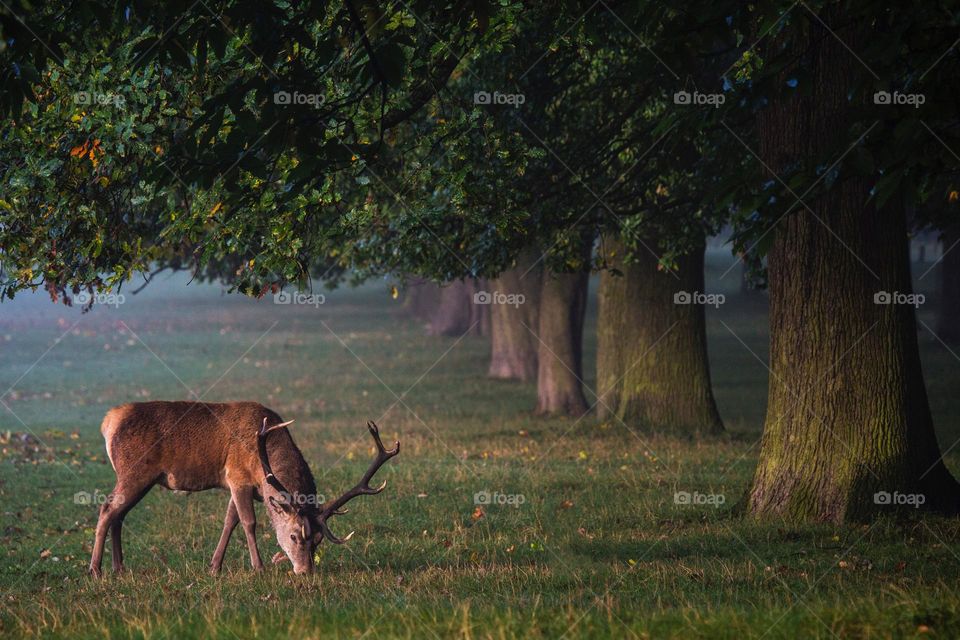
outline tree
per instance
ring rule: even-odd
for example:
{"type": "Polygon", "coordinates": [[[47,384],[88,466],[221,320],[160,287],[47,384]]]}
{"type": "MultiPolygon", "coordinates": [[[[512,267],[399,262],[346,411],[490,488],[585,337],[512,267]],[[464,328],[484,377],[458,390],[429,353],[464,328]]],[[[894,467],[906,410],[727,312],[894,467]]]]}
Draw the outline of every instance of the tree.
{"type": "Polygon", "coordinates": [[[679,129],[699,131],[716,151],[707,160],[700,205],[728,212],[735,230],[734,250],[756,264],[766,260],[771,302],[770,394],[759,463],[745,506],[751,517],[838,521],[867,518],[886,509],[882,495],[923,492],[927,509],[956,513],[958,504],[957,484],[942,464],[930,417],[920,366],[913,309],[903,304],[877,304],[873,301],[911,299],[904,213],[929,196],[939,179],[955,171],[955,158],[948,148],[957,138],[955,97],[946,93],[958,74],[954,38],[942,19],[954,10],[937,2],[912,12],[894,12],[879,3],[864,1],[839,6],[831,3],[804,4],[801,12],[786,4],[747,5],[703,3],[680,12],[641,2],[623,18],[631,23],[656,24],[648,45],[683,75],[697,75],[696,59],[709,62],[735,51],[737,60],[722,74],[726,99],[707,112],[672,106],[663,118],[679,129]]]}
{"type": "MultiPolygon", "coordinates": [[[[710,163],[703,159],[721,154],[721,148],[707,135],[697,134],[659,143],[657,151],[644,159],[642,188],[637,189],[637,209],[631,216],[608,215],[600,262],[603,269],[599,301],[597,366],[598,384],[598,412],[601,417],[615,416],[620,422],[654,430],[690,434],[717,434],[724,430],[713,395],[708,360],[704,302],[718,304],[723,297],[705,292],[704,257],[706,236],[718,230],[726,213],[703,201],[710,163]]],[[[650,118],[661,118],[666,108],[663,98],[658,96],[650,118]]]]}
{"type": "Polygon", "coordinates": [[[543,274],[539,258],[534,251],[526,250],[518,256],[515,266],[502,272],[497,278],[490,281],[490,294],[504,296],[503,301],[491,300],[490,312],[491,320],[491,355],[488,375],[493,378],[526,381],[536,380],[538,371],[538,356],[539,344],[531,329],[539,327],[540,300],[543,274]]]}
{"type": "Polygon", "coordinates": [[[428,335],[461,337],[466,334],[477,335],[486,335],[489,331],[490,314],[487,307],[477,303],[476,296],[483,290],[483,283],[472,279],[455,281],[439,288],[437,305],[429,312],[428,335]]]}
{"type": "Polygon", "coordinates": [[[592,247],[592,237],[588,236],[581,240],[581,266],[569,272],[546,271],[542,276],[542,282],[537,339],[538,343],[538,392],[536,413],[543,414],[557,413],[578,416],[587,412],[588,408],[582,389],[583,371],[583,330],[587,301],[590,255],[592,247]]]}
{"type": "MultiPolygon", "coordinates": [[[[955,513],[958,506],[958,485],[943,464],[931,420],[919,357],[907,249],[906,209],[916,198],[919,179],[943,153],[923,144],[923,153],[890,153],[890,141],[916,132],[913,120],[895,107],[863,107],[877,89],[863,65],[848,49],[860,51],[883,71],[893,71],[898,57],[870,46],[874,29],[900,33],[933,16],[921,12],[908,24],[867,4],[849,7],[829,4],[785,21],[746,68],[739,69],[749,96],[765,95],[762,104],[746,98],[740,104],[757,104],[759,155],[764,174],[760,209],[777,218],[753,214],[770,232],[768,260],[771,336],[769,399],[759,461],[745,504],[751,517],[830,521],[865,519],[886,508],[883,495],[923,494],[923,508],[955,513]]],[[[915,77],[931,55],[925,51],[908,62],[915,77]]],[[[771,17],[760,12],[757,25],[771,17]]]]}
{"type": "Polygon", "coordinates": [[[603,257],[610,266],[601,276],[598,327],[598,410],[600,417],[615,416],[626,423],[655,429],[691,433],[717,433],[724,429],[713,397],[707,354],[704,305],[692,298],[704,294],[704,245],[677,259],[677,270],[664,271],[650,245],[636,253],[633,262],[627,264],[628,247],[616,237],[602,244],[603,257]]]}

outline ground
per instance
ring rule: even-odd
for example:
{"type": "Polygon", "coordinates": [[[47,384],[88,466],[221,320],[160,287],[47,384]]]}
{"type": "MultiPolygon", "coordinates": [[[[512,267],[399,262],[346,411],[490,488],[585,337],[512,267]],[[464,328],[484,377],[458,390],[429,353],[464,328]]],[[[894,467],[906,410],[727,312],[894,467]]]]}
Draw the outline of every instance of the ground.
{"type": "MultiPolygon", "coordinates": [[[[0,552],[0,637],[46,636],[140,638],[516,637],[841,638],[957,637],[960,633],[958,520],[931,517],[848,526],[762,526],[736,518],[734,511],[754,468],[767,388],[765,304],[763,294],[739,295],[738,268],[720,280],[731,258],[712,255],[707,289],[728,295],[725,305],[708,311],[710,354],[718,404],[730,434],[700,442],[657,436],[615,422],[535,418],[535,387],[485,379],[488,346],[482,338],[432,338],[402,312],[385,282],[326,294],[323,305],[283,305],[229,296],[179,277],[152,285],[116,308],[98,307],[88,314],[51,304],[39,295],[0,304],[0,394],[0,447],[0,496],[3,543],[0,552]],[[112,487],[113,477],[98,428],[108,407],[131,400],[191,398],[191,393],[208,401],[255,399],[296,421],[292,431],[317,476],[319,491],[332,495],[357,482],[373,452],[364,422],[377,420],[385,439],[402,439],[402,453],[379,473],[390,482],[384,494],[355,500],[350,514],[332,521],[335,533],[358,533],[343,547],[322,546],[316,575],[293,577],[287,564],[252,573],[239,530],[233,537],[221,577],[205,573],[220,531],[227,498],[221,491],[182,496],[157,488],[126,518],[126,575],[113,576],[108,551],[101,582],[86,576],[96,517],[96,501],[112,487]],[[685,491],[695,504],[676,504],[685,491]]],[[[919,336],[931,403],[943,449],[960,439],[959,360],[926,331],[919,336]]],[[[267,559],[278,549],[271,530],[259,528],[261,554],[267,559]]],[[[587,387],[593,389],[595,340],[587,343],[587,387]]],[[[946,455],[951,470],[960,471],[959,446],[946,455]]],[[[920,314],[933,327],[931,307],[920,314]]]]}

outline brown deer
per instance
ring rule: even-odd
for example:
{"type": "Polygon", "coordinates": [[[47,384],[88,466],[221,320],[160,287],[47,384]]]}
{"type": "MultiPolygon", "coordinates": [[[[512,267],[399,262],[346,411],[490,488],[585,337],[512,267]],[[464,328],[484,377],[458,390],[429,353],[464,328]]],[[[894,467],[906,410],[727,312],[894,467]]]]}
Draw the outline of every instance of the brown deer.
{"type": "Polygon", "coordinates": [[[337,545],[347,541],[354,533],[338,539],[328,527],[327,519],[347,512],[341,508],[354,497],[381,493],[387,482],[373,489],[368,483],[385,462],[399,453],[399,440],[391,451],[384,448],[376,424],[367,422],[378,454],[357,485],[333,501],[319,504],[313,475],[286,427],[293,421],[283,422],[276,413],[255,402],[212,403],[156,401],[121,405],[108,411],[101,426],[109,458],[117,476],[117,483],[100,510],[89,571],[99,578],[106,535],[109,529],[112,540],[112,562],[115,573],[124,570],[120,528],[127,513],[157,484],[171,490],[194,492],[217,487],[231,492],[222,533],[210,565],[211,573],[219,573],[230,536],[239,521],[243,527],[253,569],[264,568],[257,548],[254,500],[264,501],[282,551],[273,557],[275,563],[289,557],[296,575],[314,571],[314,551],[324,538],[337,545]]]}

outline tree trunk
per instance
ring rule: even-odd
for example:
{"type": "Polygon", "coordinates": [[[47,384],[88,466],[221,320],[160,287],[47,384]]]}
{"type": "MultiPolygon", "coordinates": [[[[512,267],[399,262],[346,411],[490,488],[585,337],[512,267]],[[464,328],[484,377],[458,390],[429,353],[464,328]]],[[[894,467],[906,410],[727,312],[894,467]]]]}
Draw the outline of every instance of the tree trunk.
{"type": "Polygon", "coordinates": [[[943,230],[942,237],[943,251],[947,252],[942,256],[940,271],[941,282],[940,289],[941,293],[938,311],[938,336],[947,343],[960,344],[960,224],[955,224],[943,230]]]}
{"type": "Polygon", "coordinates": [[[440,287],[437,305],[431,313],[427,331],[428,335],[460,337],[467,333],[474,335],[483,335],[487,323],[484,318],[489,314],[488,305],[478,303],[475,295],[483,291],[484,282],[471,279],[452,282],[440,287]]]}
{"type": "MultiPolygon", "coordinates": [[[[914,308],[907,304],[876,304],[876,292],[911,292],[905,209],[897,202],[878,211],[869,201],[871,180],[847,175],[826,194],[807,200],[817,217],[800,205],[779,224],[768,258],[771,344],[768,407],[758,464],[745,506],[752,517],[835,522],[866,519],[895,505],[908,509],[922,500],[921,508],[956,513],[959,487],[942,462],[930,415],[918,351],[914,308]]],[[[848,96],[864,71],[839,41],[816,23],[812,23],[813,34],[790,44],[808,73],[809,93],[777,99],[759,115],[761,154],[766,165],[782,176],[791,165],[809,167],[821,161],[838,132],[848,131],[848,96]]],[[[837,36],[856,50],[863,41],[864,25],[849,25],[837,36]]],[[[826,24],[845,24],[839,9],[834,8],[824,17],[826,24]]]]}
{"type": "Polygon", "coordinates": [[[490,282],[491,358],[488,376],[501,379],[533,380],[537,375],[538,365],[537,354],[539,342],[531,332],[538,330],[539,320],[540,289],[542,285],[542,267],[535,252],[527,251],[520,256],[515,267],[502,273],[499,278],[490,282]]]}
{"type": "Polygon", "coordinates": [[[675,294],[704,292],[704,245],[681,258],[677,277],[657,269],[657,257],[643,250],[631,264],[624,264],[625,247],[619,240],[605,241],[606,262],[624,275],[618,276],[606,271],[600,277],[597,368],[599,401],[598,414],[603,418],[615,415],[628,424],[664,431],[690,433],[718,433],[724,430],[713,396],[708,363],[704,306],[700,304],[675,304],[675,294]]]}
{"type": "Polygon", "coordinates": [[[404,298],[402,304],[405,311],[423,322],[428,322],[439,303],[440,293],[440,287],[434,283],[428,280],[417,278],[410,281],[404,289],[403,294],[404,298]]]}
{"type": "Polygon", "coordinates": [[[542,284],[539,315],[538,366],[538,401],[536,410],[538,414],[564,414],[578,416],[584,414],[588,409],[582,388],[582,356],[583,330],[589,279],[589,271],[570,273],[554,273],[545,269],[542,284]]]}

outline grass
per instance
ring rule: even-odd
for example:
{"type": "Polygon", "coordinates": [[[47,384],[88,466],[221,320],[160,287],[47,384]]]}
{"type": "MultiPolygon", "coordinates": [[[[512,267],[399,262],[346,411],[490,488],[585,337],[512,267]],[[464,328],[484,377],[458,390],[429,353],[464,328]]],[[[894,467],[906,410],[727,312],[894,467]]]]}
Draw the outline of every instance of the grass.
{"type": "MultiPolygon", "coordinates": [[[[221,296],[216,288],[173,281],[155,283],[117,309],[98,308],[87,315],[31,296],[0,305],[0,393],[13,385],[0,408],[0,477],[3,546],[0,552],[0,636],[85,638],[486,637],[869,638],[960,636],[958,521],[951,519],[882,520],[869,526],[762,526],[733,518],[729,509],[744,492],[754,467],[766,393],[766,311],[763,295],[738,295],[736,274],[717,280],[727,265],[711,262],[709,289],[727,291],[727,305],[707,313],[715,391],[730,435],[700,442],[632,431],[618,423],[533,418],[534,387],[485,379],[487,344],[482,338],[427,338],[380,286],[330,293],[319,310],[221,296]],[[285,564],[252,574],[240,533],[233,538],[221,577],[209,577],[205,571],[220,532],[227,497],[218,491],[181,496],[157,488],[128,516],[124,531],[128,574],[108,577],[100,582],[86,577],[97,507],[75,503],[76,492],[108,492],[114,482],[98,428],[106,408],[133,399],[187,398],[193,392],[207,400],[256,399],[297,421],[294,432],[324,492],[340,492],[358,479],[373,452],[363,423],[375,418],[386,438],[401,438],[403,453],[380,472],[390,483],[384,495],[356,500],[351,513],[333,522],[340,534],[357,529],[354,540],[342,547],[323,546],[317,575],[294,578],[285,564]],[[674,504],[676,491],[723,495],[723,507],[674,504]],[[523,504],[475,506],[473,494],[483,491],[522,496],[523,504]]],[[[960,438],[960,401],[954,387],[960,363],[930,335],[920,334],[930,399],[944,449],[960,438]]],[[[260,527],[260,551],[267,558],[277,549],[272,531],[260,527]]],[[[587,346],[587,386],[594,388],[593,338],[587,346]]],[[[953,450],[946,459],[956,473],[960,460],[953,450]]]]}

